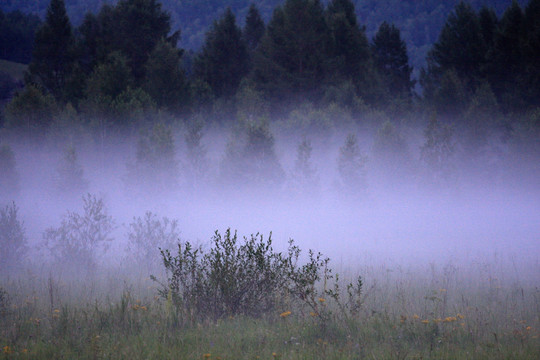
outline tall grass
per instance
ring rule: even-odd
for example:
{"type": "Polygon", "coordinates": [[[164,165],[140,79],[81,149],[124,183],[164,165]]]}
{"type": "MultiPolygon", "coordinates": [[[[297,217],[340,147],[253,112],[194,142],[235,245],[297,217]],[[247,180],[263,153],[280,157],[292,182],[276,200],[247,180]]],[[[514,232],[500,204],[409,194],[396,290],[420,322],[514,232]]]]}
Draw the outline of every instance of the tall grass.
{"type": "Polygon", "coordinates": [[[213,320],[183,321],[179,317],[186,315],[157,295],[157,284],[146,278],[134,278],[119,272],[99,272],[82,280],[65,280],[52,272],[45,276],[29,273],[16,279],[2,279],[0,285],[3,290],[0,302],[0,358],[9,359],[230,359],[445,359],[538,359],[540,352],[540,290],[534,280],[526,281],[492,265],[478,263],[461,267],[453,264],[412,267],[378,265],[341,269],[340,283],[345,284],[351,278],[361,275],[364,281],[360,310],[353,315],[345,315],[331,297],[320,298],[319,315],[300,307],[286,307],[257,318],[238,316],[213,320]]]}

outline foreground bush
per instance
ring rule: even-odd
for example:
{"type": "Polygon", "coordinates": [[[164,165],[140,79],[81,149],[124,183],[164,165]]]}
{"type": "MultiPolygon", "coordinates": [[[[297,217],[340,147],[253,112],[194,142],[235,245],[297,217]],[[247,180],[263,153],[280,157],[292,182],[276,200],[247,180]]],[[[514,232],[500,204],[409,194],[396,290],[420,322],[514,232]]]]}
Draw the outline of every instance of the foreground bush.
{"type": "Polygon", "coordinates": [[[178,253],[175,257],[167,250],[161,250],[164,265],[168,274],[167,281],[158,292],[185,317],[211,318],[215,319],[235,315],[260,316],[273,311],[279,307],[296,305],[307,306],[314,313],[319,313],[319,308],[323,294],[333,295],[332,291],[320,290],[316,286],[320,280],[325,282],[331,278],[331,270],[327,267],[329,259],[309,251],[307,262],[303,266],[297,265],[301,251],[290,239],[286,254],[275,252],[272,246],[271,234],[266,241],[260,233],[244,239],[243,244],[239,243],[237,234],[228,229],[223,236],[217,230],[212,240],[212,246],[209,252],[204,253],[202,247],[195,248],[188,242],[178,245],[178,253]]]}

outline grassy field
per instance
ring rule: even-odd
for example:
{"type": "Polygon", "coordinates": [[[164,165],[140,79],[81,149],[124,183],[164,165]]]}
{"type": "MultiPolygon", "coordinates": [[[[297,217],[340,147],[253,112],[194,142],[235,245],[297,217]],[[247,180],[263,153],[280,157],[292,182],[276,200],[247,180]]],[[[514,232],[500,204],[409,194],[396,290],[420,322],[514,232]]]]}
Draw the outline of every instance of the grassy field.
{"type": "Polygon", "coordinates": [[[340,310],[339,304],[328,297],[319,299],[317,314],[307,308],[291,304],[259,318],[238,316],[212,320],[196,320],[171,305],[169,301],[158,296],[156,283],[145,277],[138,278],[119,275],[119,271],[97,274],[80,281],[67,281],[58,276],[41,277],[30,273],[18,279],[2,279],[0,285],[3,290],[0,305],[0,359],[536,359],[540,358],[540,290],[533,281],[523,281],[486,265],[479,265],[466,269],[450,265],[442,267],[431,265],[420,269],[380,266],[344,270],[343,274],[360,273],[365,281],[360,310],[353,315],[340,310]]]}

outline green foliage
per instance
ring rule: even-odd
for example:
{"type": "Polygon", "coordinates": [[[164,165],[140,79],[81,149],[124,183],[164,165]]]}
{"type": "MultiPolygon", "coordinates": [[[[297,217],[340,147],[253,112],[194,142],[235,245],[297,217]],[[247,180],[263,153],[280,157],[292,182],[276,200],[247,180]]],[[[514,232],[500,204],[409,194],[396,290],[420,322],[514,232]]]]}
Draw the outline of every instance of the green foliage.
{"type": "Polygon", "coordinates": [[[61,266],[65,266],[67,270],[72,271],[72,270],[91,271],[95,269],[100,255],[108,250],[109,245],[113,239],[111,235],[115,227],[115,223],[112,217],[108,213],[103,200],[91,194],[83,195],[83,213],[67,212],[63,217],[60,226],[56,228],[52,227],[45,230],[43,234],[44,244],[61,266]]]}
{"type": "Polygon", "coordinates": [[[259,44],[259,43],[265,32],[266,27],[264,22],[259,11],[254,3],[252,3],[249,8],[248,13],[246,16],[245,25],[243,29],[242,34],[245,44],[249,51],[255,50],[259,44]]]}
{"type": "Polygon", "coordinates": [[[19,188],[19,175],[16,169],[16,163],[15,156],[10,146],[6,144],[2,144],[0,147],[0,168],[3,170],[0,174],[0,189],[2,189],[0,200],[6,200],[2,197],[12,195],[18,192],[19,188]]]}
{"type": "Polygon", "coordinates": [[[316,284],[326,276],[324,270],[329,260],[310,251],[307,264],[297,265],[301,250],[290,240],[286,255],[273,250],[271,234],[266,241],[261,234],[252,235],[240,245],[236,232],[233,235],[229,228],[222,236],[217,230],[212,240],[212,246],[206,254],[201,248],[195,248],[188,242],[178,245],[178,252],[175,257],[167,250],[162,250],[163,262],[168,274],[168,280],[158,292],[175,306],[182,321],[187,322],[208,318],[215,319],[237,315],[244,315],[258,317],[276,311],[286,298],[293,296],[295,302],[306,304],[311,307],[317,304],[316,284]]]}
{"type": "Polygon", "coordinates": [[[129,255],[129,259],[135,263],[139,267],[144,267],[149,271],[153,270],[159,262],[159,249],[172,249],[176,242],[179,241],[180,236],[178,228],[178,221],[164,217],[160,219],[156,214],[148,211],[141,217],[134,217],[128,228],[128,244],[127,251],[129,255]]]}
{"type": "Polygon", "coordinates": [[[257,119],[240,122],[237,130],[233,133],[229,142],[220,168],[221,178],[222,182],[238,185],[239,183],[250,186],[266,186],[272,188],[280,186],[284,179],[284,172],[275,153],[274,144],[274,137],[269,128],[268,121],[262,117],[257,119]]]}
{"type": "Polygon", "coordinates": [[[41,135],[44,129],[48,127],[57,111],[57,106],[53,97],[49,94],[45,95],[39,88],[28,84],[21,92],[17,93],[10,103],[7,104],[5,111],[6,122],[5,127],[9,129],[27,136],[31,138],[36,137],[41,135]]]}
{"type": "Polygon", "coordinates": [[[159,193],[170,191],[174,189],[178,183],[178,165],[175,158],[176,154],[172,133],[169,127],[160,122],[156,122],[154,125],[146,129],[141,130],[137,146],[136,159],[134,164],[128,166],[127,183],[133,185],[143,188],[147,191],[151,190],[152,192],[159,193]]]}
{"type": "Polygon", "coordinates": [[[339,186],[344,193],[351,195],[363,193],[367,189],[366,172],[366,167],[367,159],[361,152],[358,143],[356,135],[352,134],[348,134],[344,144],[340,149],[338,160],[339,186]]]}
{"type": "MultiPolygon", "coordinates": [[[[4,207],[0,208],[0,255],[0,274],[4,275],[15,274],[19,267],[24,264],[27,251],[27,241],[23,224],[18,217],[18,208],[14,202],[4,207]]],[[[0,305],[0,311],[2,311],[1,304],[0,305]]]]}
{"type": "Polygon", "coordinates": [[[78,160],[76,149],[71,143],[65,149],[63,153],[63,157],[58,165],[55,179],[57,189],[60,193],[67,194],[74,194],[79,195],[87,189],[88,184],[84,177],[84,171],[78,160]]]}
{"type": "Polygon", "coordinates": [[[208,84],[212,90],[214,95],[218,97],[230,97],[234,95],[238,87],[243,76],[247,75],[248,67],[248,57],[246,45],[244,42],[240,28],[236,24],[235,16],[228,7],[224,14],[219,20],[215,21],[211,29],[206,35],[205,43],[200,53],[195,59],[194,68],[195,76],[208,84]]]}
{"type": "Polygon", "coordinates": [[[34,50],[31,63],[29,65],[27,83],[36,83],[42,86],[53,95],[57,101],[63,101],[67,96],[64,91],[67,80],[74,62],[74,51],[75,41],[71,24],[65,10],[64,0],[51,0],[48,8],[45,22],[36,33],[34,44],[34,50]]]}
{"type": "Polygon", "coordinates": [[[385,182],[389,185],[396,185],[405,183],[404,179],[410,169],[411,161],[406,140],[401,134],[399,130],[392,122],[387,120],[381,126],[378,130],[373,143],[373,161],[377,164],[377,168],[380,173],[379,183],[385,182]]]}
{"type": "Polygon", "coordinates": [[[434,113],[430,118],[428,123],[424,131],[424,137],[425,141],[421,148],[421,159],[425,164],[429,171],[429,183],[437,185],[451,181],[454,168],[452,163],[452,159],[455,153],[455,144],[453,138],[454,131],[452,127],[438,120],[434,113]]]}
{"type": "Polygon", "coordinates": [[[411,80],[412,69],[409,65],[406,43],[401,39],[400,31],[393,25],[383,22],[380,26],[373,40],[372,49],[375,65],[380,75],[384,78],[385,90],[393,97],[401,97],[409,101],[411,100],[412,90],[415,81],[411,80]]]}
{"type": "MultiPolygon", "coordinates": [[[[149,56],[158,43],[163,39],[168,37],[170,30],[170,18],[169,14],[162,10],[162,6],[160,2],[156,0],[120,0],[114,9],[113,16],[114,21],[113,28],[113,41],[112,45],[115,50],[119,50],[126,56],[133,75],[136,81],[140,82],[144,78],[145,72],[145,64],[149,56]]],[[[173,35],[172,40],[178,37],[173,35]]],[[[174,40],[172,45],[177,46],[174,40]]]]}
{"type": "Polygon", "coordinates": [[[320,88],[321,83],[325,76],[325,66],[330,44],[329,32],[324,16],[323,5],[317,0],[287,0],[282,7],[276,8],[268,25],[266,33],[261,42],[254,63],[254,79],[257,85],[269,95],[280,100],[291,100],[290,95],[297,94],[309,97],[320,88]]]}
{"type": "Polygon", "coordinates": [[[185,135],[185,140],[187,148],[187,156],[189,164],[189,174],[191,174],[191,185],[200,185],[205,179],[208,172],[208,166],[207,151],[205,147],[201,142],[203,135],[203,130],[204,124],[202,118],[196,117],[187,124],[187,131],[185,135]]]}
{"type": "Polygon", "coordinates": [[[370,60],[370,51],[368,42],[365,32],[365,28],[359,26],[355,12],[355,8],[352,0],[332,0],[328,5],[325,14],[326,19],[329,29],[330,39],[329,57],[331,62],[328,77],[336,77],[344,81],[353,81],[357,87],[361,88],[368,85],[366,81],[367,73],[371,65],[370,60]]]}
{"type": "Polygon", "coordinates": [[[460,2],[455,8],[453,12],[449,15],[436,43],[433,46],[428,55],[427,59],[429,71],[436,74],[440,74],[451,69],[455,71],[457,75],[464,83],[466,89],[474,89],[476,82],[481,76],[481,68],[485,64],[487,48],[481,32],[480,24],[478,16],[474,10],[468,3],[460,2]],[[462,51],[454,51],[459,47],[462,51]]]}
{"type": "Polygon", "coordinates": [[[182,52],[168,42],[162,39],[156,46],[150,55],[146,64],[146,72],[144,85],[143,87],[152,98],[158,106],[166,109],[172,112],[177,112],[188,103],[188,90],[184,72],[181,66],[181,60],[182,52]]]}
{"type": "Polygon", "coordinates": [[[297,152],[297,156],[294,164],[294,168],[291,177],[291,186],[293,191],[305,195],[313,196],[319,191],[319,178],[316,170],[313,166],[311,159],[313,149],[310,140],[305,139],[298,145],[297,152]]]}

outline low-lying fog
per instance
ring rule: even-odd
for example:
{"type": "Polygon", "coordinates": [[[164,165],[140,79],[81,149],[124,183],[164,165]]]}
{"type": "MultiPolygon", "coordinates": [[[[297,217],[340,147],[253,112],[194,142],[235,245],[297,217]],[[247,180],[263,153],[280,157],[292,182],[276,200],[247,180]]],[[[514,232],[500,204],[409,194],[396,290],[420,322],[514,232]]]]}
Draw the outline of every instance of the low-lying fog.
{"type": "Polygon", "coordinates": [[[19,209],[19,216],[24,223],[33,264],[46,260],[50,253],[42,246],[44,230],[58,227],[68,211],[82,213],[82,194],[91,193],[102,199],[116,225],[113,244],[104,258],[116,267],[125,256],[128,228],[134,217],[141,217],[149,210],[161,218],[177,219],[180,239],[207,245],[215,230],[235,229],[242,236],[257,232],[266,235],[271,231],[275,248],[285,250],[290,237],[304,250],[310,248],[328,255],[335,266],[385,262],[401,264],[460,263],[480,261],[499,261],[510,265],[509,269],[524,275],[538,275],[540,248],[540,188],[538,181],[538,158],[522,164],[516,162],[504,145],[494,152],[471,159],[461,151],[459,143],[449,171],[434,182],[420,160],[423,140],[422,130],[407,132],[406,155],[397,153],[390,157],[377,157],[374,150],[374,132],[357,132],[357,146],[367,160],[363,168],[365,182],[354,191],[343,186],[338,167],[340,150],[345,144],[347,132],[324,137],[306,136],[313,150],[309,162],[314,173],[309,184],[295,179],[298,149],[303,137],[274,131],[274,150],[283,171],[276,182],[269,185],[264,178],[272,174],[249,174],[239,180],[226,180],[224,159],[234,136],[227,130],[203,130],[204,163],[201,177],[191,177],[184,130],[173,131],[175,142],[175,160],[178,165],[176,184],[171,186],[140,182],[133,186],[131,177],[144,176],[129,171],[130,165],[136,162],[137,136],[119,138],[107,145],[86,141],[73,144],[87,185],[71,195],[63,194],[57,183],[58,170],[65,151],[59,144],[29,146],[11,141],[20,179],[19,191],[15,194],[1,194],[2,207],[13,199],[19,209]]]}

